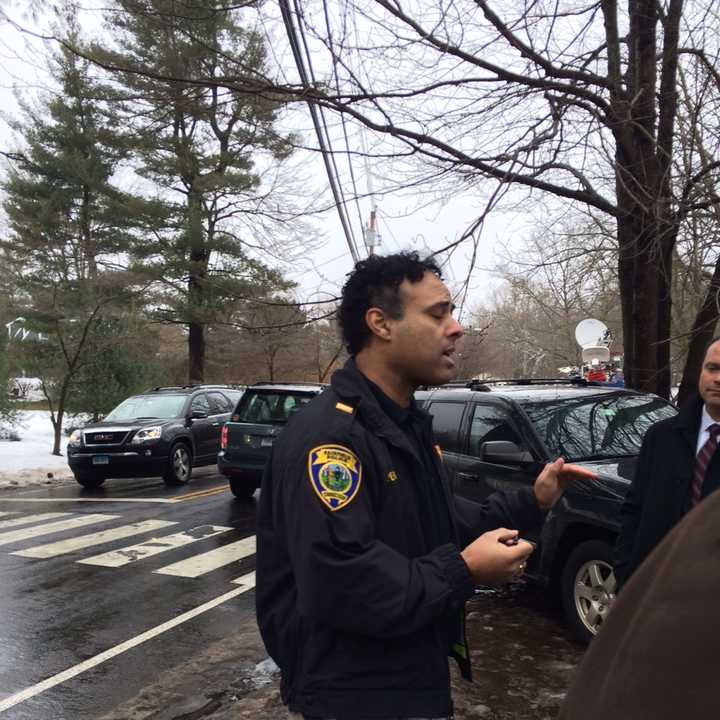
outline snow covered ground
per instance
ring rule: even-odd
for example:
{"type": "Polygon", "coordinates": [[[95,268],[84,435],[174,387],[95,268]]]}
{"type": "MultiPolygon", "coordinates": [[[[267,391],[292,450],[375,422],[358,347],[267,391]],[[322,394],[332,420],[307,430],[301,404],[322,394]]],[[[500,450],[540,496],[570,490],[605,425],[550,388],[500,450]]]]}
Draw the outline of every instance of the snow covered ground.
{"type": "MultiPolygon", "coordinates": [[[[53,438],[53,428],[48,411],[22,411],[18,413],[20,422],[15,429],[21,441],[0,440],[0,488],[11,486],[51,485],[74,481],[65,456],[52,456],[53,438]]],[[[65,452],[66,437],[63,437],[61,452],[65,452]]]]}

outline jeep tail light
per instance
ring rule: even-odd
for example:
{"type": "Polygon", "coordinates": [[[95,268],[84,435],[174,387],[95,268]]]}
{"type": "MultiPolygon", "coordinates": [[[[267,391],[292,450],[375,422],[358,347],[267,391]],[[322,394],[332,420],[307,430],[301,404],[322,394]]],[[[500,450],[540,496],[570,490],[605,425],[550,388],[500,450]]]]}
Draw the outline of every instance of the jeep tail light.
{"type": "Polygon", "coordinates": [[[228,430],[227,425],[223,425],[221,432],[221,439],[220,446],[221,444],[221,449],[226,449],[227,447],[228,430]]]}

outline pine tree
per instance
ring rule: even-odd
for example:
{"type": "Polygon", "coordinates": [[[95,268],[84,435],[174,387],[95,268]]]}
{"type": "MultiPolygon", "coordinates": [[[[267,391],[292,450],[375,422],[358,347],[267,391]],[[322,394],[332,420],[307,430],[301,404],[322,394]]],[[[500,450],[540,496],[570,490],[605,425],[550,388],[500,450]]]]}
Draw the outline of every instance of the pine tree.
{"type": "MultiPolygon", "coordinates": [[[[36,111],[25,103],[22,119],[13,124],[27,147],[4,182],[9,235],[0,241],[0,253],[6,265],[4,270],[14,284],[16,313],[26,318],[26,326],[47,336],[44,342],[24,343],[23,353],[26,370],[41,377],[55,431],[53,454],[60,454],[63,417],[78,383],[79,374],[96,351],[111,344],[119,354],[123,348],[122,339],[102,332],[108,318],[124,314],[129,306],[132,287],[127,273],[117,267],[129,242],[127,227],[131,217],[127,197],[115,187],[111,179],[126,153],[113,128],[118,124],[106,102],[106,92],[93,80],[89,64],[64,49],[52,58],[50,67],[60,92],[42,102],[36,111]]],[[[69,21],[73,43],[77,38],[72,16],[69,21]]],[[[85,377],[87,381],[100,383],[101,379],[85,377]]]]}
{"type": "Polygon", "coordinates": [[[144,202],[146,233],[132,249],[136,269],[154,282],[156,293],[153,299],[156,317],[166,322],[183,324],[188,330],[189,382],[204,381],[207,325],[227,318],[238,301],[288,287],[279,274],[250,254],[249,247],[259,244],[251,232],[261,233],[267,199],[258,195],[262,180],[255,161],[275,162],[289,155],[293,138],[280,136],[274,128],[279,105],[251,92],[243,92],[236,58],[242,58],[242,67],[248,68],[249,84],[253,69],[262,70],[267,58],[263,40],[258,33],[240,27],[238,14],[213,1],[198,3],[194,0],[120,0],[109,18],[112,37],[119,38],[120,50],[114,51],[95,46],[89,52],[103,64],[134,70],[114,76],[122,86],[125,135],[139,164],[137,173],[152,184],[155,194],[144,202]],[[240,87],[231,92],[199,82],[197,78],[224,77],[232,74],[240,87]]]}

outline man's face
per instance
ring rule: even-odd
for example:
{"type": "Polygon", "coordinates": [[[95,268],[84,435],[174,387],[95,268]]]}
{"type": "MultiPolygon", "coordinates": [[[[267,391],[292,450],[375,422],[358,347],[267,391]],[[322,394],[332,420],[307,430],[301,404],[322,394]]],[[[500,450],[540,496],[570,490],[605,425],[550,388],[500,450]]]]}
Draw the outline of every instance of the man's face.
{"type": "Polygon", "coordinates": [[[433,273],[427,271],[421,281],[414,283],[404,280],[399,289],[404,315],[399,320],[388,319],[388,325],[391,329],[392,335],[388,348],[388,360],[398,374],[415,386],[443,384],[451,379],[455,368],[455,363],[452,357],[455,351],[455,343],[463,334],[462,327],[452,315],[454,308],[450,294],[444,283],[433,273]]]}
{"type": "Polygon", "coordinates": [[[709,413],[716,420],[720,420],[720,341],[712,344],[708,349],[705,356],[699,380],[699,393],[706,405],[709,413]]]}

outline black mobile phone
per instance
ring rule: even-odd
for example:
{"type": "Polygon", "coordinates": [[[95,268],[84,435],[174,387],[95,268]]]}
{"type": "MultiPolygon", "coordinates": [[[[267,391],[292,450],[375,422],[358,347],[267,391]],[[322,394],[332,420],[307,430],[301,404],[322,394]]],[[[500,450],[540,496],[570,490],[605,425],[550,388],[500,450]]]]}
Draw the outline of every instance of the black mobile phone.
{"type": "Polygon", "coordinates": [[[505,546],[514,546],[518,544],[520,540],[531,545],[534,551],[537,547],[537,543],[517,536],[515,537],[504,541],[505,546]]]}

